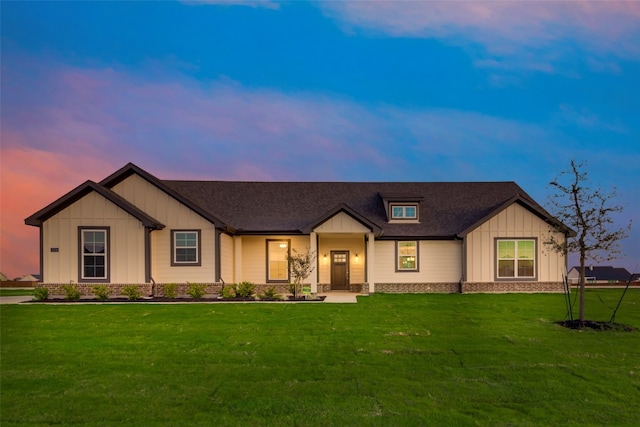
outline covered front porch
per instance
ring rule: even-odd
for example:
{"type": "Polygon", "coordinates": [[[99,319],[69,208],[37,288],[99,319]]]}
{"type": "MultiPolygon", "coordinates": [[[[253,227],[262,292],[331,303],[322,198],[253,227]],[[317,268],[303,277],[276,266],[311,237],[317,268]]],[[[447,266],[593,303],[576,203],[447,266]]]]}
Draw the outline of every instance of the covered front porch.
{"type": "Polygon", "coordinates": [[[355,215],[346,208],[342,208],[327,217],[309,231],[310,251],[317,253],[317,264],[310,277],[311,290],[315,293],[336,292],[375,293],[373,262],[375,249],[374,243],[377,227],[364,219],[355,215]]]}

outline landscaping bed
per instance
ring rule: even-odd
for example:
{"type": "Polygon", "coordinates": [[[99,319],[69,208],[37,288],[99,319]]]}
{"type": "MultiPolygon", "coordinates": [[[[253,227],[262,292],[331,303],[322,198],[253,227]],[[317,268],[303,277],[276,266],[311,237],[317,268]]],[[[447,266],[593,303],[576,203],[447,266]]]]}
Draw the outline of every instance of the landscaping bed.
{"type": "Polygon", "coordinates": [[[260,299],[252,297],[246,298],[233,298],[211,297],[198,298],[186,297],[166,298],[168,297],[151,297],[134,299],[130,299],[126,297],[116,297],[107,299],[89,298],[72,299],[62,298],[50,298],[42,300],[38,300],[26,301],[26,303],[54,303],[58,304],[91,303],[184,303],[217,303],[240,302],[280,302],[282,303],[293,302],[297,303],[302,302],[322,302],[327,297],[323,296],[317,296],[310,298],[294,298],[292,295],[287,297],[270,299],[260,299]]]}

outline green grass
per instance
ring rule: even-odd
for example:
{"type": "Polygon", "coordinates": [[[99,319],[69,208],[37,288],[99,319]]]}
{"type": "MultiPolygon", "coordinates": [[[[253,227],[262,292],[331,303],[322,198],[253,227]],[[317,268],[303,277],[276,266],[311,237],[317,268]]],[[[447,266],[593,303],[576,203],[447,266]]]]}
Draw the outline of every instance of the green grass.
{"type": "Polygon", "coordinates": [[[0,297],[7,296],[26,296],[33,295],[34,293],[34,289],[18,289],[4,288],[0,288],[0,297]]]}
{"type": "MultiPolygon", "coordinates": [[[[568,330],[553,323],[564,318],[563,295],[377,295],[359,298],[359,304],[208,304],[158,305],[3,305],[0,309],[1,331],[1,392],[0,423],[3,427],[23,425],[256,426],[437,426],[640,425],[640,332],[604,332],[568,330]]],[[[622,290],[588,291],[587,318],[607,321],[622,290]]],[[[616,321],[640,328],[640,290],[629,290],[616,321]]]]}

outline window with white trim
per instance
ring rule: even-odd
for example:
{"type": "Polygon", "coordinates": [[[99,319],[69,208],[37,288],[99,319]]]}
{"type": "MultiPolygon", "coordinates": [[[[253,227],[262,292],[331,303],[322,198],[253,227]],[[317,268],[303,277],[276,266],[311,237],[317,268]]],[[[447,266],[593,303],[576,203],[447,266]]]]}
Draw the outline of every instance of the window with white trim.
{"type": "Polygon", "coordinates": [[[497,279],[515,278],[534,279],[536,276],[536,239],[497,239],[497,279]]]}
{"type": "Polygon", "coordinates": [[[393,220],[414,220],[418,219],[418,209],[416,204],[391,204],[390,207],[391,214],[390,217],[393,220]]]}
{"type": "Polygon", "coordinates": [[[200,254],[200,230],[172,230],[172,266],[197,266],[201,265],[200,254]]]}
{"type": "Polygon", "coordinates": [[[109,274],[108,265],[108,229],[96,228],[80,228],[80,246],[81,250],[80,259],[80,280],[85,281],[108,281],[109,274]]]}
{"type": "Polygon", "coordinates": [[[396,267],[397,271],[418,271],[418,241],[397,241],[396,244],[397,262],[396,267]]]}
{"type": "Polygon", "coordinates": [[[267,240],[267,282],[289,282],[289,264],[288,260],[290,245],[290,240],[267,240]]]}

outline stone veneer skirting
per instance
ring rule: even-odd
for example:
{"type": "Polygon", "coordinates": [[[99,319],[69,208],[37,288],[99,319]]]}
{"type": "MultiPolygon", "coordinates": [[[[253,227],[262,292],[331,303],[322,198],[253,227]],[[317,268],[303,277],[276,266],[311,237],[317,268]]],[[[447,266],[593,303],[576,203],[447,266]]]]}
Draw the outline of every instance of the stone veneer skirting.
{"type": "Polygon", "coordinates": [[[481,282],[477,283],[463,282],[462,285],[462,292],[465,293],[545,293],[564,292],[564,287],[562,282],[481,282]]]}
{"type": "Polygon", "coordinates": [[[456,282],[454,283],[375,283],[375,292],[378,293],[459,293],[460,284],[456,282]]]}
{"type": "Polygon", "coordinates": [[[483,282],[475,283],[465,282],[459,283],[375,283],[375,293],[512,293],[555,292],[563,292],[563,286],[562,282],[483,282]]]}
{"type": "MultiPolygon", "coordinates": [[[[375,293],[510,293],[545,292],[563,292],[564,288],[562,282],[464,282],[460,283],[454,282],[447,282],[443,283],[375,283],[375,293]]],[[[164,284],[153,284],[149,283],[137,284],[117,284],[111,283],[106,285],[112,290],[111,297],[124,296],[122,289],[127,286],[137,286],[143,296],[154,296],[159,297],[164,296],[164,284]]],[[[255,293],[259,294],[273,286],[279,294],[286,295],[290,294],[290,285],[286,283],[268,284],[255,284],[255,293]]],[[[70,283],[38,283],[35,287],[47,287],[51,296],[65,295],[64,287],[70,283]]],[[[93,288],[102,284],[88,283],[73,283],[83,296],[94,296],[93,288]]],[[[350,285],[349,292],[367,294],[369,293],[369,283],[355,283],[350,285]]],[[[205,283],[205,294],[220,294],[224,285],[223,283],[205,283]]],[[[176,283],[176,295],[186,295],[189,288],[189,283],[176,283]]],[[[331,292],[331,284],[318,284],[318,293],[324,293],[331,292]]]]}

